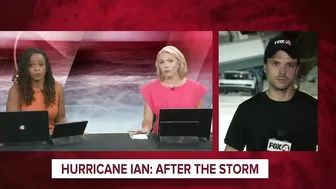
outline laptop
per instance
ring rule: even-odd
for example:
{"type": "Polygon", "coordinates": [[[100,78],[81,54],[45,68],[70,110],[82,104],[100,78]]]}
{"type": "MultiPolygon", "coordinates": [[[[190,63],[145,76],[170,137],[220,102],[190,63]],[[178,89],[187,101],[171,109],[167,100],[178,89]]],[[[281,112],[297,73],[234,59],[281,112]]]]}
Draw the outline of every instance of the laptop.
{"type": "Polygon", "coordinates": [[[72,122],[56,124],[54,128],[53,134],[51,137],[51,142],[54,144],[65,144],[77,142],[81,141],[84,137],[84,134],[88,121],[81,121],[77,122],[72,122]]]}
{"type": "Polygon", "coordinates": [[[56,124],[52,135],[51,138],[58,138],[74,136],[84,135],[84,132],[86,128],[88,121],[81,121],[79,122],[71,122],[56,124]]]}
{"type": "Polygon", "coordinates": [[[45,142],[49,141],[49,119],[47,111],[22,111],[20,112],[0,112],[0,144],[32,143],[37,142],[45,142]]]}
{"type": "Polygon", "coordinates": [[[161,109],[160,112],[159,128],[158,137],[160,142],[169,143],[197,143],[200,141],[204,141],[210,140],[211,127],[212,123],[212,109],[161,109]]]}

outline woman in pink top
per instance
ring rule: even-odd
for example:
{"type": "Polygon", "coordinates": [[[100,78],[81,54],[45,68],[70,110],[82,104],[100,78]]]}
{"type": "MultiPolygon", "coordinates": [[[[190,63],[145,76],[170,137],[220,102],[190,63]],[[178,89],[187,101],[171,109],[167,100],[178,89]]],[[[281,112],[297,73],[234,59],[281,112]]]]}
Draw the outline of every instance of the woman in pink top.
{"type": "Polygon", "coordinates": [[[159,78],[159,79],[153,81],[146,85],[140,90],[145,100],[144,115],[142,125],[142,129],[137,130],[132,134],[155,132],[153,133],[158,133],[158,125],[160,109],[195,108],[204,108],[204,102],[203,97],[207,91],[206,87],[199,83],[185,78],[188,71],[186,59],[182,53],[174,46],[167,46],[159,51],[155,64],[159,78]],[[154,113],[157,118],[153,126],[153,123],[154,113]]]}

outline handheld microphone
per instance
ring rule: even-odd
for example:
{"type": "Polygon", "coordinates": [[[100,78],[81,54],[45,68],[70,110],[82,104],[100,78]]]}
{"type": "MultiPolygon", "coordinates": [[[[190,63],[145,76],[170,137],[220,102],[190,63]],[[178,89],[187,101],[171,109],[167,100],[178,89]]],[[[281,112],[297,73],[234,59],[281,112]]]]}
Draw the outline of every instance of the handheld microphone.
{"type": "Polygon", "coordinates": [[[286,133],[285,130],[281,129],[279,129],[278,131],[277,129],[277,134],[275,138],[276,139],[282,141],[286,140],[285,139],[285,137],[286,133]]]}
{"type": "Polygon", "coordinates": [[[267,146],[267,151],[290,151],[291,149],[291,143],[285,140],[286,138],[286,134],[285,130],[277,130],[277,134],[275,138],[273,138],[269,139],[267,146]]]}

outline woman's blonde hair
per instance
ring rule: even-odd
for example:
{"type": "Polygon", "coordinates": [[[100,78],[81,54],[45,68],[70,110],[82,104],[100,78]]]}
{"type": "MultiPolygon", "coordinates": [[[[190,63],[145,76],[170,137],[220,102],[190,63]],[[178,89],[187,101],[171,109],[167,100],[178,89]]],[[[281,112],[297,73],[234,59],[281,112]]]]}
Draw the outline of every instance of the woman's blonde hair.
{"type": "Polygon", "coordinates": [[[187,64],[186,60],[184,56],[180,50],[173,46],[166,46],[160,50],[157,55],[157,58],[155,64],[157,72],[157,74],[162,82],[164,80],[164,76],[161,71],[160,69],[159,62],[159,56],[163,53],[168,53],[177,59],[178,62],[180,66],[180,70],[179,68],[178,73],[180,77],[180,78],[184,78],[186,75],[188,71],[187,64]]]}

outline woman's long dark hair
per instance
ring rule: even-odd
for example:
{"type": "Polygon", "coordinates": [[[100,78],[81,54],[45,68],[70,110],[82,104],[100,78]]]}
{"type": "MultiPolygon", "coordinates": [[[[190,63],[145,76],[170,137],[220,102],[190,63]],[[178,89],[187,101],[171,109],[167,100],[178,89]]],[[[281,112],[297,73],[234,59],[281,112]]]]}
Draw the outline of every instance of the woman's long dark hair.
{"type": "Polygon", "coordinates": [[[25,50],[19,58],[17,72],[13,75],[12,81],[18,85],[18,89],[21,96],[21,101],[26,105],[31,105],[35,99],[33,95],[34,95],[34,91],[32,87],[32,80],[29,74],[29,66],[32,55],[36,54],[40,54],[44,57],[45,61],[46,72],[45,74],[43,91],[44,97],[44,102],[47,107],[52,106],[56,101],[55,80],[53,76],[49,60],[45,52],[37,48],[30,48],[25,50]]]}

